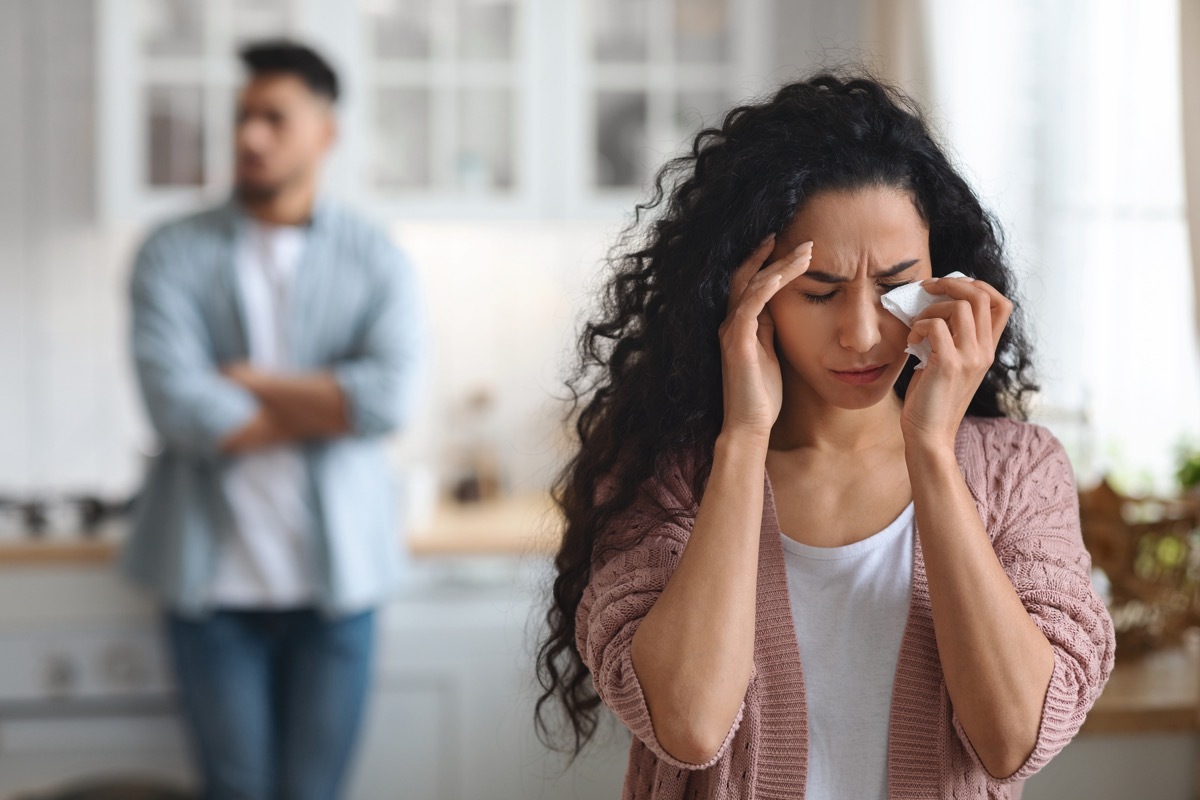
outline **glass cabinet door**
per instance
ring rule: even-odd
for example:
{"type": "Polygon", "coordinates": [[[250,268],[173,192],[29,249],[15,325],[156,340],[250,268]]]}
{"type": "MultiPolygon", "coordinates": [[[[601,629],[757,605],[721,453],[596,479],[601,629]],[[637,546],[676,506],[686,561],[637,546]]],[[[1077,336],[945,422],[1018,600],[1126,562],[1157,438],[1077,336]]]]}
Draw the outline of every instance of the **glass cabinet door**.
{"type": "Polygon", "coordinates": [[[736,94],[731,79],[734,59],[732,22],[728,0],[586,0],[590,59],[588,84],[590,124],[589,159],[590,188],[594,193],[628,195],[648,186],[654,170],[672,155],[678,152],[703,125],[715,123],[736,94]]]}
{"type": "Polygon", "coordinates": [[[730,46],[731,30],[728,0],[674,0],[673,17],[674,54],[677,61],[682,64],[727,64],[733,52],[730,46]]]}
{"type": "Polygon", "coordinates": [[[745,10],[759,7],[764,0],[745,0],[735,11],[730,0],[97,0],[105,16],[102,67],[110,100],[101,107],[102,203],[121,209],[118,215],[144,218],[195,207],[227,191],[231,172],[235,93],[242,80],[236,49],[252,39],[289,37],[308,42],[330,57],[346,85],[346,99],[339,110],[338,186],[385,214],[595,216],[624,206],[649,184],[654,169],[682,148],[701,126],[715,124],[741,90],[738,75],[746,76],[745,10]]]}
{"type": "Polygon", "coordinates": [[[161,85],[149,84],[145,89],[146,184],[152,188],[173,187],[203,187],[206,182],[204,151],[205,139],[204,87],[200,85],[161,85]]]}
{"type": "Polygon", "coordinates": [[[649,112],[649,95],[647,91],[618,89],[614,90],[600,89],[595,94],[595,154],[594,173],[596,186],[619,188],[641,186],[647,179],[650,165],[647,160],[649,112]]]}
{"type": "Polygon", "coordinates": [[[370,181],[379,189],[398,192],[429,189],[432,185],[430,156],[432,144],[431,117],[431,91],[425,87],[394,86],[377,89],[375,96],[376,117],[373,124],[371,147],[374,158],[370,166],[370,181]]]}
{"type": "Polygon", "coordinates": [[[522,185],[517,132],[524,87],[518,82],[523,55],[520,34],[522,15],[528,12],[528,0],[370,0],[362,4],[366,41],[370,42],[368,70],[372,109],[368,117],[370,150],[366,179],[372,197],[385,203],[426,197],[491,199],[502,203],[522,185]]]}
{"type": "Polygon", "coordinates": [[[229,29],[232,38],[231,49],[235,49],[250,41],[280,37],[295,28],[294,13],[289,0],[232,0],[229,10],[229,29]]]}
{"type": "Polygon", "coordinates": [[[141,52],[147,57],[186,58],[199,58],[203,56],[206,27],[206,18],[203,5],[195,0],[141,0],[140,7],[141,34],[139,44],[141,52]]]}
{"type": "Polygon", "coordinates": [[[589,23],[591,30],[591,50],[594,60],[599,63],[643,64],[648,60],[650,51],[650,18],[651,0],[591,0],[589,23]]]}

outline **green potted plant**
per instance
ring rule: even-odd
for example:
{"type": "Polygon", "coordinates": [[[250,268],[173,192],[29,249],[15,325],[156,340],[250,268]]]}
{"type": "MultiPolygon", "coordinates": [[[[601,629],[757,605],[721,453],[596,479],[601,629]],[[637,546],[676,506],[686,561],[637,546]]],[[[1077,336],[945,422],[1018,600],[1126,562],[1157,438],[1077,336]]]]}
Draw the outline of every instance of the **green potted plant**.
{"type": "Polygon", "coordinates": [[[1178,455],[1176,477],[1182,491],[1187,494],[1200,494],[1200,448],[1192,444],[1181,443],[1177,450],[1178,455]]]}

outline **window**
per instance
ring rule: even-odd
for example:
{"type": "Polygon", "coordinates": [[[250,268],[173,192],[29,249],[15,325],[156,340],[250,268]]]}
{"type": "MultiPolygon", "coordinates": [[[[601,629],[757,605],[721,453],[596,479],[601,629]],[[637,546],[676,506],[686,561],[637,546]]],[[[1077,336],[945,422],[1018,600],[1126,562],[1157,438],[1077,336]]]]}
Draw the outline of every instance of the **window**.
{"type": "Polygon", "coordinates": [[[936,0],[933,12],[936,94],[953,148],[1005,226],[1015,250],[1035,335],[1045,403],[1052,409],[1077,411],[1088,419],[1088,432],[1071,454],[1085,481],[1109,471],[1129,491],[1172,488],[1174,445],[1181,436],[1200,433],[1200,393],[1183,197],[1178,6],[1169,0],[1020,1],[971,7],[945,0],[936,0]]]}

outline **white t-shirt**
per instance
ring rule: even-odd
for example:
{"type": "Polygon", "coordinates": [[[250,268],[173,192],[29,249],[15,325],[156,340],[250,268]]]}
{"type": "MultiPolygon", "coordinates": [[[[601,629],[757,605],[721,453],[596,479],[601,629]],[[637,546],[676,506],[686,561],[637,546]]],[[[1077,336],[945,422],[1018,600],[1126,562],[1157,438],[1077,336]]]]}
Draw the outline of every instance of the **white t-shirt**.
{"type": "MultiPolygon", "coordinates": [[[[224,489],[231,506],[234,528],[218,548],[216,569],[209,599],[216,605],[225,607],[286,608],[310,603],[313,593],[310,565],[306,555],[314,528],[309,478],[302,453],[296,445],[278,445],[247,452],[235,458],[224,476],[224,489]]],[[[306,235],[304,227],[269,226],[247,219],[240,230],[236,252],[237,269],[251,365],[269,371],[285,371],[291,367],[289,297],[294,273],[304,248],[306,235]]]]}
{"type": "Polygon", "coordinates": [[[805,681],[809,746],[806,799],[815,800],[887,800],[887,761],[888,727],[895,670],[910,606],[914,528],[912,502],[884,531],[842,547],[813,547],[782,536],[790,599],[805,681]]]}

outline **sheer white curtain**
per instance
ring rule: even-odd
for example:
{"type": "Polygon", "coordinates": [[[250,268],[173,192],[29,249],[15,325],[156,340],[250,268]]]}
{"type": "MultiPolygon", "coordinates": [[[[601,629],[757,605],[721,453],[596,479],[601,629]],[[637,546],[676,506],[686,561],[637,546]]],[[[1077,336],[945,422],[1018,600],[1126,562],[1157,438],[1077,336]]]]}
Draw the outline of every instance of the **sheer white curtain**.
{"type": "Polygon", "coordinates": [[[1200,336],[1200,0],[1180,0],[1179,44],[1180,48],[1181,86],[1187,214],[1190,237],[1193,278],[1193,296],[1196,309],[1195,321],[1198,339],[1200,336]]]}
{"type": "Polygon", "coordinates": [[[921,0],[926,5],[933,115],[967,174],[1004,226],[1021,275],[1026,308],[1038,346],[1044,419],[1053,427],[1074,413],[1087,421],[1064,437],[1083,482],[1108,471],[1131,489],[1171,489],[1176,442],[1200,434],[1200,378],[1183,185],[1180,56],[1180,4],[1198,0],[1016,0],[990,4],[943,0],[921,0]]]}
{"type": "Polygon", "coordinates": [[[932,1],[928,0],[862,0],[863,28],[864,40],[873,62],[871,66],[926,106],[932,98],[932,61],[930,55],[932,1]]]}

